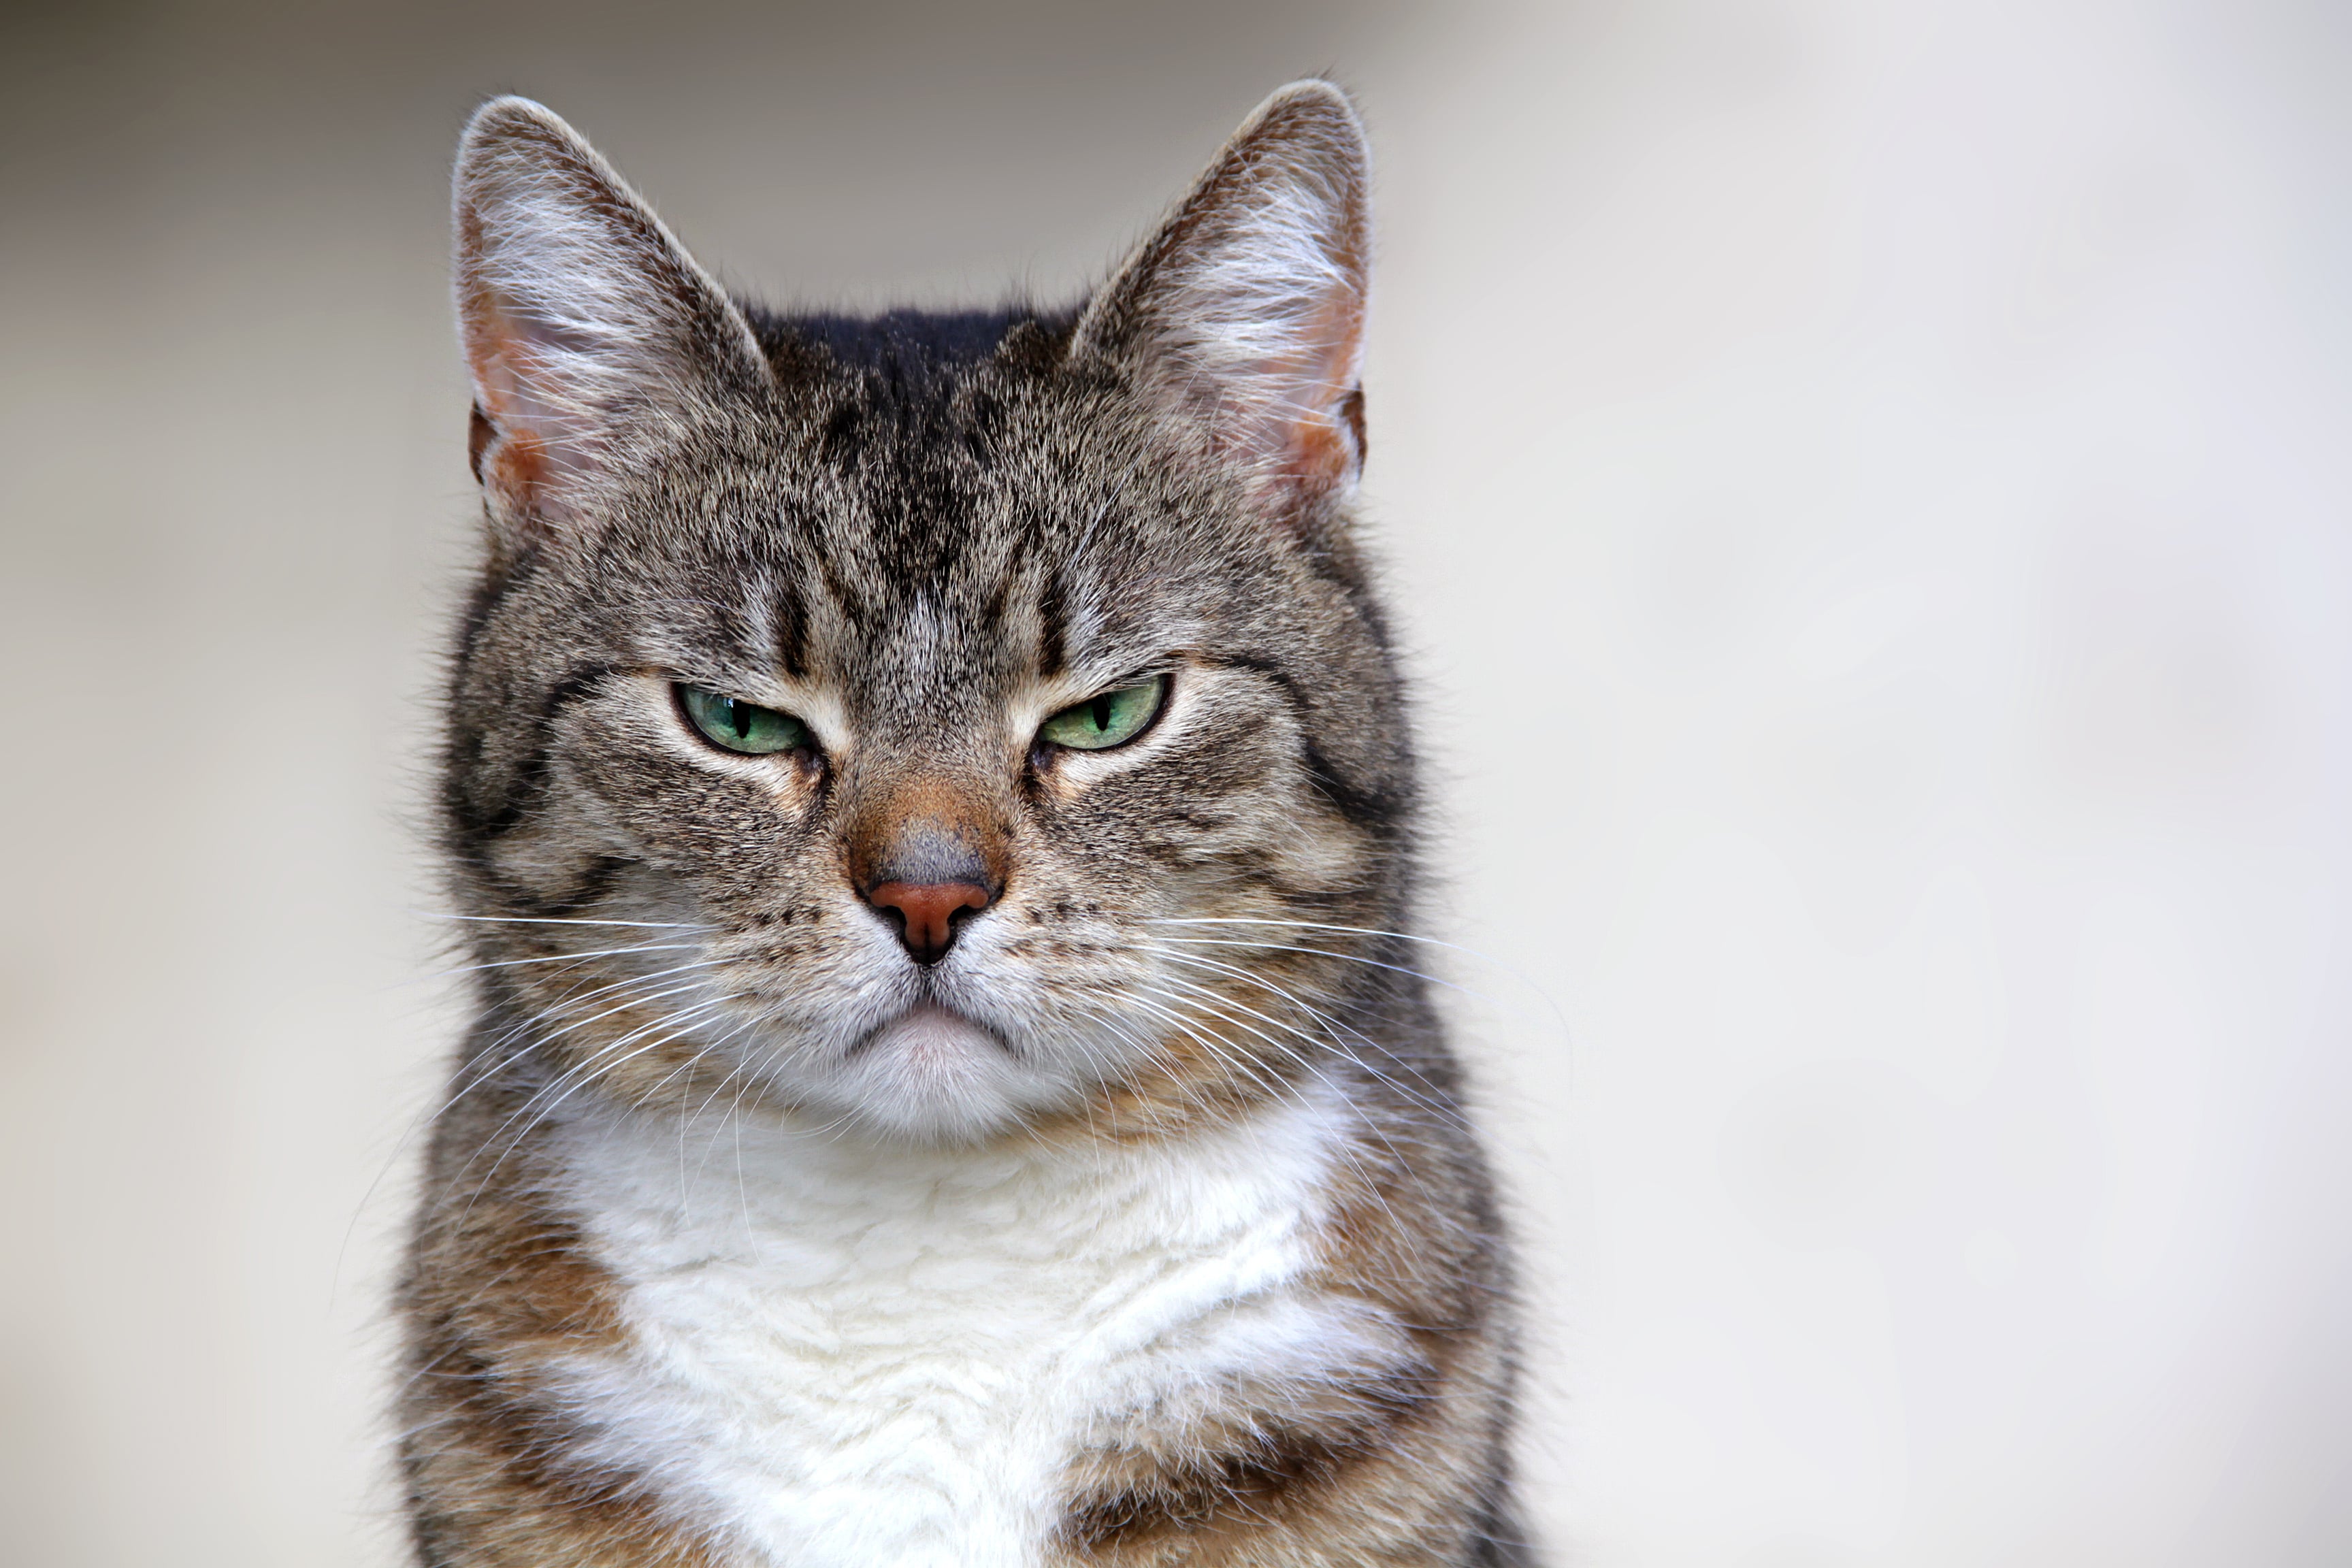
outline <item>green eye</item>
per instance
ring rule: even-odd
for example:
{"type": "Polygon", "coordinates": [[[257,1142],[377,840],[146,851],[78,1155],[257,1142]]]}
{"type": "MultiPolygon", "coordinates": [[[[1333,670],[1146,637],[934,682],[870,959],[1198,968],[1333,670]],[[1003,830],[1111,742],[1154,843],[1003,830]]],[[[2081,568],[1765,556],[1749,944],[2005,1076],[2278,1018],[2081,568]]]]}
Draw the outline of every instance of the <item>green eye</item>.
{"type": "Polygon", "coordinates": [[[1057,745],[1080,750],[1101,750],[1118,746],[1138,736],[1150,722],[1162,705],[1167,685],[1166,677],[1158,677],[1142,683],[1106,692],[1052,715],[1039,730],[1039,740],[1057,745]]]}
{"type": "Polygon", "coordinates": [[[734,752],[763,754],[813,747],[813,739],[803,722],[787,714],[722,695],[702,687],[680,684],[677,689],[682,708],[696,730],[714,745],[734,752]]]}

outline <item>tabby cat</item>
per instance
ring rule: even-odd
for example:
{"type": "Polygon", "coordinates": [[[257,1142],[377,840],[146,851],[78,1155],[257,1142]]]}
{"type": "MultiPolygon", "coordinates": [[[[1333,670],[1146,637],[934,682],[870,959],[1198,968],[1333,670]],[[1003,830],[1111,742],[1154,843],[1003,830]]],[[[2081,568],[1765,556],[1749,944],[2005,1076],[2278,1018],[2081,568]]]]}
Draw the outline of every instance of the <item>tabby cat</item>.
{"type": "Polygon", "coordinates": [[[1389,633],[1349,516],[1365,443],[1360,376],[1367,280],[1366,145],[1347,98],[1307,80],[1258,109],[1160,230],[1081,309],[794,317],[730,300],[596,153],[543,107],[508,97],[473,117],[456,168],[457,281],[488,550],[454,652],[438,817],[479,1002],[434,1133],[403,1288],[402,1458],[415,1548],[425,1564],[1013,1568],[1016,1565],[1519,1563],[1509,1476],[1514,1313],[1494,1197],[1415,955],[1416,771],[1389,633]]]}

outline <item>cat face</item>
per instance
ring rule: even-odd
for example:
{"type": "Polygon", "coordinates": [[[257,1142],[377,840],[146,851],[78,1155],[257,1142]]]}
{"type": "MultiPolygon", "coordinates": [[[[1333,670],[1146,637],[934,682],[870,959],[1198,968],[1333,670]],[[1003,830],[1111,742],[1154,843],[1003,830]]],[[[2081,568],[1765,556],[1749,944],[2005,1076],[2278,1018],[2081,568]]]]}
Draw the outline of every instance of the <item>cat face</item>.
{"type": "Polygon", "coordinates": [[[1367,1006],[1369,933],[1398,925],[1412,784],[1398,689],[1345,518],[1361,448],[1362,151],[1352,113],[1328,88],[1277,98],[1229,147],[1168,225],[1081,313],[790,321],[731,305],[595,155],[542,109],[505,100],[478,115],[459,165],[459,297],[474,383],[490,555],[457,658],[444,804],[459,888],[517,1041],[546,1055],[555,1090],[675,1108],[785,1107],[892,1137],[962,1141],[1076,1117],[1140,1131],[1278,1092],[1347,1039],[1349,1009],[1367,1006]]]}

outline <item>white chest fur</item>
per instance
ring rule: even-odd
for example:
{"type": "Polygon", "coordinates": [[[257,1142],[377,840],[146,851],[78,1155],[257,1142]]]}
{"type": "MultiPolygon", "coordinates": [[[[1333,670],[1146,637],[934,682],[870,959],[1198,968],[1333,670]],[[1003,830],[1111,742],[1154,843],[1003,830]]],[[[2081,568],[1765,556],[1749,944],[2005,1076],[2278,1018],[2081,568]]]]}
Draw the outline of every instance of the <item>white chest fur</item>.
{"type": "Polygon", "coordinates": [[[632,1345],[573,1367],[572,1393],[604,1458],[653,1478],[669,1509],[726,1542],[743,1562],[807,1568],[1007,1568],[1037,1561],[1055,1521],[1057,1476],[1084,1435],[1122,1414],[1268,1373],[1295,1379],[1362,1347],[1363,1307],[1311,1299],[1299,1285],[1349,1117],[1343,1106],[1310,1096],[1200,1140],[1140,1149],[1013,1153],[886,1150],[816,1133],[744,1130],[680,1135],[675,1124],[588,1121],[564,1129],[558,1143],[591,1247],[623,1283],[632,1345]]]}

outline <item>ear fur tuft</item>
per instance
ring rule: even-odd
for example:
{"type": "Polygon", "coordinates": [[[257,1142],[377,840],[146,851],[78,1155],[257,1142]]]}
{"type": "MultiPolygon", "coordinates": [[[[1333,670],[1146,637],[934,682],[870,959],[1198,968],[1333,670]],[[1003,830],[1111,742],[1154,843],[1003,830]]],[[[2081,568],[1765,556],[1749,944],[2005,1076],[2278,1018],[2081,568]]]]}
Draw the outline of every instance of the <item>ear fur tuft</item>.
{"type": "Polygon", "coordinates": [[[744,377],[765,378],[767,367],[747,322],[642,200],[583,139],[551,111],[530,100],[509,96],[484,103],[466,127],[455,174],[456,288],[463,340],[479,415],[474,458],[489,508],[494,547],[511,553],[591,511],[603,461],[636,411],[744,377]]]}
{"type": "Polygon", "coordinates": [[[1278,510],[1353,487],[1363,458],[1360,376],[1369,275],[1369,153],[1360,121],[1346,96],[1330,82],[1312,79],[1279,89],[1244,123],[1174,213],[1091,303],[1078,328],[1076,352],[1140,357],[1148,381],[1182,410],[1202,420],[1213,448],[1247,469],[1252,485],[1278,510]]]}

